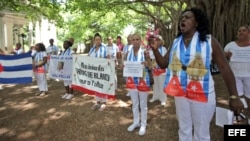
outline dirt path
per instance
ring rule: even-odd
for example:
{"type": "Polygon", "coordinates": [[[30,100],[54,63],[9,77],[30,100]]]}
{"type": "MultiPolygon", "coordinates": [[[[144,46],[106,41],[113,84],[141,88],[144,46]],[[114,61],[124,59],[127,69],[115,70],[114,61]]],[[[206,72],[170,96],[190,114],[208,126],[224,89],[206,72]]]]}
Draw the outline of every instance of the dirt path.
{"type": "MultiPolygon", "coordinates": [[[[65,93],[62,81],[58,82],[51,80],[48,81],[49,87],[49,94],[43,97],[35,96],[34,95],[37,91],[36,83],[34,82],[28,85],[4,85],[4,89],[0,91],[0,141],[178,141],[178,127],[175,112],[174,102],[172,97],[168,97],[167,103],[166,107],[162,107],[159,102],[152,103],[148,103],[148,123],[146,135],[142,137],[138,135],[138,129],[131,133],[127,131],[127,127],[132,123],[132,115],[130,98],[126,96],[127,91],[124,87],[124,80],[121,75],[121,72],[118,72],[119,80],[119,86],[116,100],[108,102],[108,107],[102,112],[98,111],[94,111],[90,109],[94,101],[94,97],[83,94],[79,92],[75,92],[75,96],[71,101],[59,98],[65,93]]],[[[217,102],[219,106],[226,107],[227,103],[226,99],[227,93],[224,83],[219,75],[215,76],[217,95],[217,102]]],[[[223,128],[215,126],[214,118],[211,127],[211,133],[212,141],[223,141],[223,128]]],[[[152,92],[149,97],[149,100],[152,96],[152,92]]]]}

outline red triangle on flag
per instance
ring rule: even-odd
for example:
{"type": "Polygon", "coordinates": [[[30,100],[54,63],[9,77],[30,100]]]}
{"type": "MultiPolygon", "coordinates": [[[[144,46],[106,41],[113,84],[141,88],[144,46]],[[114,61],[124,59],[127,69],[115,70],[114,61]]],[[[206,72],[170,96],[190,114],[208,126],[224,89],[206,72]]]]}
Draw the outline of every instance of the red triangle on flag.
{"type": "Polygon", "coordinates": [[[137,88],[136,87],[136,86],[134,82],[132,77],[128,77],[126,83],[126,88],[133,89],[137,88]]]}
{"type": "Polygon", "coordinates": [[[156,68],[154,69],[153,70],[153,75],[155,76],[159,76],[161,74],[166,72],[166,69],[160,69],[156,68]]]}
{"type": "Polygon", "coordinates": [[[138,90],[141,91],[150,91],[150,87],[148,86],[147,85],[144,79],[140,79],[139,83],[137,87],[138,90]]]}
{"type": "Polygon", "coordinates": [[[164,90],[165,93],[172,96],[185,96],[185,93],[181,86],[180,81],[179,81],[177,76],[173,76],[170,81],[167,85],[164,90]]]}
{"type": "Polygon", "coordinates": [[[196,81],[190,81],[187,87],[187,93],[186,97],[189,99],[201,102],[207,102],[207,97],[204,92],[202,86],[200,82],[196,81]]]}
{"type": "Polygon", "coordinates": [[[1,73],[4,69],[1,63],[0,65],[0,71],[1,73]]]}

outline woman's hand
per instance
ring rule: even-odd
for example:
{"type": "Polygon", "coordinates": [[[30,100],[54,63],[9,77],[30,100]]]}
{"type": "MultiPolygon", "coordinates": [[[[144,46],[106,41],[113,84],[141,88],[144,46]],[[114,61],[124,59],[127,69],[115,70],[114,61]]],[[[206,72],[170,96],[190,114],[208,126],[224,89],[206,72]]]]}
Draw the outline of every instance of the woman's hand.
{"type": "Polygon", "coordinates": [[[146,67],[149,67],[149,62],[147,61],[145,61],[141,63],[146,67]]]}
{"type": "Polygon", "coordinates": [[[146,61],[148,60],[145,61],[141,63],[146,67],[151,70],[153,69],[153,66],[151,60],[146,61]]]}
{"type": "Polygon", "coordinates": [[[234,111],[235,114],[238,115],[241,113],[244,108],[244,106],[241,100],[239,99],[241,98],[236,98],[238,99],[229,99],[229,104],[230,110],[234,111]]]}
{"type": "Polygon", "coordinates": [[[227,57],[228,59],[232,56],[232,52],[228,51],[229,52],[225,52],[226,59],[227,57]]]}

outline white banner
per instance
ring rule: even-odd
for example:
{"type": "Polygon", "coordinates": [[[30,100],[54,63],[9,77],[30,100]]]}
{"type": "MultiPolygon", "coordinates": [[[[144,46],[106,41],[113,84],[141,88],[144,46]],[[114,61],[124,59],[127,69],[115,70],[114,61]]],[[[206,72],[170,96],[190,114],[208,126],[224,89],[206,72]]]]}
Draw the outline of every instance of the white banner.
{"type": "Polygon", "coordinates": [[[230,61],[235,62],[250,62],[250,51],[249,47],[241,47],[243,48],[234,49],[233,51],[232,58],[231,56],[230,61]]]}
{"type": "Polygon", "coordinates": [[[109,98],[107,97],[113,97],[115,93],[115,64],[113,59],[95,58],[87,56],[77,55],[73,57],[73,71],[72,88],[75,89],[82,91],[88,94],[99,95],[97,96],[109,98]]]}
{"type": "Polygon", "coordinates": [[[142,77],[143,75],[143,67],[144,67],[142,63],[140,62],[124,61],[123,76],[126,77],[130,77],[128,76],[135,77],[142,77]]]}
{"type": "Polygon", "coordinates": [[[73,57],[71,55],[67,56],[51,55],[50,59],[49,70],[49,77],[56,79],[65,80],[71,80],[72,78],[72,69],[73,57]]]}

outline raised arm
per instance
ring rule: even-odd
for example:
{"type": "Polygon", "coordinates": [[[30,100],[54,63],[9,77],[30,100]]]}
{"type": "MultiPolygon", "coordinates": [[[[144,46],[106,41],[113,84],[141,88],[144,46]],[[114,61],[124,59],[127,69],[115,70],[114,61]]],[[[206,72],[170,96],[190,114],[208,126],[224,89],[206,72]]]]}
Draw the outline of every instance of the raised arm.
{"type": "Polygon", "coordinates": [[[152,42],[150,46],[151,46],[156,60],[157,64],[163,69],[167,68],[169,63],[169,59],[170,49],[168,51],[164,56],[162,56],[157,48],[157,46],[156,42],[152,42]]]}

